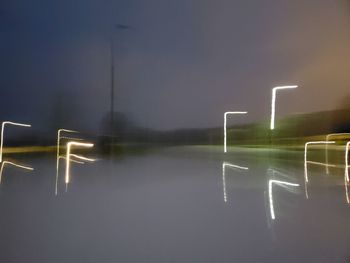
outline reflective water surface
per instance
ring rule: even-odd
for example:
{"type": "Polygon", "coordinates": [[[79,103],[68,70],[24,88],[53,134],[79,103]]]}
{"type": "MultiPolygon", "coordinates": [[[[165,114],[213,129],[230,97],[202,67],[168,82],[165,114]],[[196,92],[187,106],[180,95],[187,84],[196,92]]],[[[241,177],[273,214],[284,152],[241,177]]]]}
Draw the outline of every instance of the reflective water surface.
{"type": "Polygon", "coordinates": [[[118,157],[113,160],[101,157],[97,162],[86,164],[72,163],[70,183],[66,185],[64,178],[64,160],[60,166],[59,175],[56,186],[56,156],[23,158],[22,162],[36,168],[33,172],[12,166],[5,166],[2,172],[2,181],[0,187],[0,262],[212,262],[350,262],[350,215],[343,159],[330,160],[331,164],[327,167],[323,155],[310,155],[310,162],[304,163],[303,152],[295,153],[283,152],[271,155],[269,151],[245,150],[233,150],[225,155],[221,153],[222,149],[211,147],[178,147],[153,151],[140,155],[118,157]]]}

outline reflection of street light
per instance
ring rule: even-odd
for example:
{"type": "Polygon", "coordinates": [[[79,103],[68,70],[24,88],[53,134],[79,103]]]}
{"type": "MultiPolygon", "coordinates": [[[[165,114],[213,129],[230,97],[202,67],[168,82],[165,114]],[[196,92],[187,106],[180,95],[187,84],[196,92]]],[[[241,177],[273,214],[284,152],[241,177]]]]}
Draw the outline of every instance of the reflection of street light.
{"type": "Polygon", "coordinates": [[[300,185],[295,183],[291,183],[283,181],[277,180],[269,180],[268,185],[269,199],[270,211],[271,219],[274,220],[275,220],[274,202],[273,201],[272,185],[275,184],[283,186],[290,186],[299,187],[300,185]]]}
{"type": "Polygon", "coordinates": [[[345,152],[345,174],[347,182],[349,182],[349,178],[348,167],[349,169],[348,160],[348,151],[349,153],[350,140],[348,143],[347,141],[345,152]]]}
{"type": "Polygon", "coordinates": [[[19,168],[31,171],[35,170],[32,167],[21,165],[8,161],[4,161],[4,163],[3,161],[0,169],[0,185],[2,181],[2,177],[4,166],[7,164],[12,165],[19,168]]]}
{"type": "Polygon", "coordinates": [[[224,201],[225,202],[227,202],[227,198],[226,185],[226,178],[225,180],[226,176],[225,171],[226,166],[233,169],[248,170],[250,169],[247,167],[240,166],[225,162],[223,162],[222,167],[223,184],[224,201]]]}
{"type": "MultiPolygon", "coordinates": [[[[335,133],[333,134],[328,134],[326,137],[326,141],[329,141],[330,137],[345,136],[343,135],[348,136],[350,136],[350,133],[335,133]]],[[[329,174],[328,161],[328,144],[326,144],[325,154],[326,164],[327,164],[326,169],[326,173],[329,174]]]]}
{"type": "Polygon", "coordinates": [[[299,86],[293,85],[291,86],[284,86],[274,87],[272,90],[271,110],[271,114],[270,129],[273,130],[274,130],[275,126],[275,110],[276,98],[276,94],[278,90],[289,89],[294,89],[298,87],[299,86]]]}
{"type": "Polygon", "coordinates": [[[226,154],[227,150],[227,115],[236,114],[247,114],[247,112],[245,111],[235,111],[233,112],[225,112],[224,117],[224,151],[226,154]]]}
{"type": "Polygon", "coordinates": [[[4,134],[4,130],[6,124],[11,125],[23,127],[30,127],[32,126],[28,124],[24,124],[7,121],[3,121],[5,122],[2,122],[1,133],[0,151],[0,162],[2,162],[3,146],[4,134]]]}
{"type": "Polygon", "coordinates": [[[311,145],[333,144],[336,142],[334,141],[313,141],[305,143],[304,150],[304,178],[306,183],[308,182],[308,178],[307,165],[308,161],[307,160],[307,154],[308,146],[311,145]]]}
{"type": "Polygon", "coordinates": [[[349,195],[348,188],[348,183],[346,179],[346,176],[344,176],[345,191],[346,196],[346,200],[349,205],[350,203],[349,195]]]}
{"type": "Polygon", "coordinates": [[[334,141],[312,141],[314,142],[309,142],[305,143],[304,150],[304,174],[305,182],[307,183],[309,182],[309,178],[307,174],[307,162],[308,164],[307,157],[307,150],[309,145],[325,144],[325,145],[329,144],[333,144],[336,142],[334,141]]]}

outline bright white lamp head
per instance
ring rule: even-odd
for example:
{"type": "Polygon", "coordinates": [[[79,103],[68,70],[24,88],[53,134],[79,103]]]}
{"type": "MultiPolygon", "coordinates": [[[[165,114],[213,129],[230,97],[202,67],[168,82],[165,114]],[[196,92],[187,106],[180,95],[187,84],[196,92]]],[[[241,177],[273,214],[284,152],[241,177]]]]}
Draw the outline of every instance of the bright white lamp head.
{"type": "Polygon", "coordinates": [[[290,89],[294,89],[299,87],[296,85],[290,85],[288,86],[282,86],[274,87],[272,90],[271,110],[271,114],[270,129],[273,130],[275,129],[275,110],[276,98],[276,94],[278,90],[290,89]]]}

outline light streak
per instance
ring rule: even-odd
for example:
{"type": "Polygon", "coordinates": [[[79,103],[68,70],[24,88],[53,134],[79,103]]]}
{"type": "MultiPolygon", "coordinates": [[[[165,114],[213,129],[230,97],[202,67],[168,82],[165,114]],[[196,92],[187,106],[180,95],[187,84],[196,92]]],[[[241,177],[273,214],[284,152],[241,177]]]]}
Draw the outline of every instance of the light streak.
{"type": "Polygon", "coordinates": [[[3,161],[1,165],[0,172],[0,185],[2,181],[2,176],[4,167],[6,164],[15,166],[16,167],[27,170],[31,171],[35,170],[32,167],[21,165],[8,161],[3,161]]]}
{"type": "Polygon", "coordinates": [[[268,173],[272,175],[270,176],[274,176],[273,177],[277,175],[280,176],[285,177],[283,178],[288,178],[290,177],[286,174],[278,170],[276,170],[272,168],[268,168],[268,173]]]}
{"type": "Polygon", "coordinates": [[[349,159],[348,155],[350,143],[350,141],[346,143],[345,154],[345,176],[348,183],[349,181],[349,175],[348,168],[349,168],[348,161],[348,157],[349,159]]]}
{"type": "MultiPolygon", "coordinates": [[[[70,180],[70,171],[71,153],[72,147],[93,148],[92,147],[95,145],[91,143],[85,143],[73,141],[71,141],[67,143],[66,163],[65,181],[66,185],[66,187],[70,180]]],[[[91,159],[87,158],[80,156],[79,155],[79,159],[89,160],[89,161],[94,159],[91,159]]],[[[77,159],[77,155],[73,155],[76,157],[77,159]]]]}
{"type": "Polygon", "coordinates": [[[56,171],[58,172],[60,151],[60,143],[61,139],[65,138],[67,137],[62,137],[61,134],[62,132],[73,133],[78,133],[77,131],[66,129],[58,129],[57,134],[57,147],[56,151],[57,151],[56,155],[57,155],[56,167],[56,171]]]}
{"type": "MultiPolygon", "coordinates": [[[[72,154],[69,156],[74,157],[81,160],[91,162],[95,162],[96,160],[96,159],[84,157],[79,155],[73,154],[72,154]]],[[[83,162],[79,162],[83,164],[85,163],[83,162]]],[[[78,162],[80,161],[76,161],[74,162],[78,162]]],[[[71,161],[73,161],[72,159],[71,161]]]]}
{"type": "Polygon", "coordinates": [[[227,150],[227,115],[242,114],[247,114],[247,111],[236,111],[232,112],[225,112],[224,115],[224,151],[226,154],[227,150]]]}
{"type": "MultiPolygon", "coordinates": [[[[332,133],[334,134],[330,134],[326,135],[326,141],[329,141],[330,137],[345,136],[343,135],[348,136],[350,136],[350,133],[332,133]]],[[[325,153],[326,164],[328,165],[328,144],[326,144],[325,153]]],[[[329,174],[329,168],[330,167],[326,166],[326,173],[329,174]]]]}
{"type": "Polygon", "coordinates": [[[222,173],[223,179],[222,177],[223,183],[223,188],[224,200],[225,204],[227,202],[227,198],[226,183],[226,170],[225,168],[227,167],[235,169],[244,170],[249,170],[249,168],[247,167],[240,166],[225,162],[223,162],[222,167],[222,173]]]}
{"type": "Polygon", "coordinates": [[[270,125],[270,129],[273,130],[275,129],[275,116],[276,98],[276,94],[278,90],[290,89],[294,89],[298,87],[297,85],[293,85],[289,86],[284,86],[274,87],[272,90],[271,110],[271,116],[270,125]]]}
{"type": "Polygon", "coordinates": [[[308,161],[307,162],[307,163],[321,166],[336,168],[338,166],[334,164],[329,164],[320,162],[308,161]]]}
{"type": "Polygon", "coordinates": [[[308,174],[307,165],[308,161],[307,160],[307,156],[308,146],[311,145],[333,144],[336,142],[334,141],[312,141],[305,143],[304,150],[304,179],[307,184],[309,180],[308,178],[308,174]]]}
{"type": "MultiPolygon", "coordinates": [[[[70,138],[65,136],[61,136],[61,133],[65,132],[66,133],[79,133],[78,131],[66,129],[58,129],[57,133],[57,137],[56,156],[56,178],[55,191],[55,195],[57,195],[58,191],[58,181],[59,165],[60,159],[66,159],[66,157],[60,156],[60,149],[61,139],[72,139],[70,138]]],[[[79,161],[71,160],[72,162],[76,162],[80,163],[79,161]]],[[[76,140],[80,140],[81,139],[77,139],[73,138],[76,140]]]]}
{"type": "MultiPolygon", "coordinates": [[[[55,189],[55,194],[57,197],[58,193],[58,177],[59,173],[58,172],[58,168],[56,171],[55,189]]],[[[82,161],[74,160],[75,159],[70,159],[71,162],[79,164],[86,164],[82,161]]],[[[60,156],[59,155],[58,160],[63,159],[67,160],[65,156],[60,156]]],[[[80,157],[79,155],[71,154],[71,157],[76,157],[77,159],[78,155],[80,157]]],[[[94,159],[89,159],[89,161],[91,161],[94,159]]]]}
{"type": "Polygon", "coordinates": [[[273,193],[272,188],[273,184],[289,186],[297,187],[301,186],[299,184],[293,183],[277,180],[269,180],[268,184],[269,200],[270,211],[271,219],[274,220],[275,220],[276,217],[275,216],[274,206],[273,193]]]}
{"type": "Polygon", "coordinates": [[[0,162],[2,162],[3,149],[4,137],[4,133],[5,125],[11,125],[23,127],[31,127],[31,125],[27,124],[17,123],[8,121],[4,121],[3,123],[2,121],[1,134],[0,151],[0,162]]]}
{"type": "Polygon", "coordinates": [[[350,204],[349,194],[348,189],[348,183],[346,179],[346,176],[344,176],[344,183],[345,187],[346,199],[347,203],[350,204]]]}

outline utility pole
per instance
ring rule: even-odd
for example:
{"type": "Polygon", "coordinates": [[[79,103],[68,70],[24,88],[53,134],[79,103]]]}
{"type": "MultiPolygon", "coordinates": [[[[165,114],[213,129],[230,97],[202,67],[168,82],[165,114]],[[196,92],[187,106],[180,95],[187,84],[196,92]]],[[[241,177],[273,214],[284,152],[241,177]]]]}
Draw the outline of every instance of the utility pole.
{"type": "MultiPolygon", "coordinates": [[[[110,59],[111,67],[110,71],[111,77],[110,75],[111,79],[110,102],[110,127],[111,135],[110,133],[111,139],[111,154],[113,153],[114,137],[114,108],[115,84],[115,75],[114,77],[115,71],[115,60],[114,55],[115,57],[114,36],[114,32],[113,30],[110,40],[110,51],[111,61],[110,59]]],[[[113,29],[116,30],[125,30],[132,29],[132,28],[126,25],[120,24],[116,24],[113,29]]]]}
{"type": "Polygon", "coordinates": [[[110,44],[111,66],[111,73],[110,71],[111,77],[111,81],[110,100],[111,98],[110,105],[110,118],[111,144],[111,153],[113,153],[114,135],[114,81],[115,83],[114,76],[114,66],[115,68],[114,61],[114,39],[112,35],[111,39],[110,44]]]}

